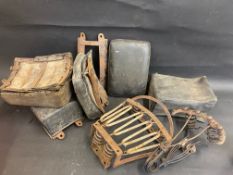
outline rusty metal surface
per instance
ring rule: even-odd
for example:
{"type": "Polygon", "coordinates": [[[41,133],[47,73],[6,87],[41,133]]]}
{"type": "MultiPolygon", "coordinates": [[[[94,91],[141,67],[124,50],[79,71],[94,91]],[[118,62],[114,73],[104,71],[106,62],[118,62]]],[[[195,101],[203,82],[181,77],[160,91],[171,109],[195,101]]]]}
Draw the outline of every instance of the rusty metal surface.
{"type": "Polygon", "coordinates": [[[119,166],[126,163],[136,160],[148,157],[152,153],[155,148],[159,147],[161,142],[165,143],[170,143],[173,136],[173,130],[174,130],[171,116],[166,107],[161,103],[152,97],[146,96],[138,96],[132,99],[128,99],[113,109],[101,116],[99,120],[92,125],[92,136],[91,147],[94,152],[99,158],[104,168],[115,167],[119,166]],[[150,100],[160,105],[162,109],[167,115],[169,125],[168,129],[164,126],[156,116],[139,102],[139,100],[146,100],[144,99],[150,100]]]}
{"type": "MultiPolygon", "coordinates": [[[[62,141],[51,141],[48,136],[44,133],[40,123],[36,119],[32,112],[26,107],[15,106],[6,104],[0,98],[0,141],[1,145],[0,154],[0,174],[9,175],[29,175],[54,174],[58,175],[71,174],[85,175],[89,174],[106,175],[147,175],[147,174],[142,167],[145,159],[143,159],[129,163],[114,169],[104,169],[96,156],[90,149],[90,128],[93,121],[87,120],[82,128],[77,128],[73,125],[65,130],[66,138],[62,141]]],[[[169,166],[165,169],[153,174],[164,175],[172,174],[181,175],[192,175],[203,174],[220,175],[218,174],[231,175],[233,169],[231,160],[232,158],[233,132],[232,123],[233,125],[232,114],[232,110],[233,100],[232,102],[233,93],[222,93],[218,91],[216,93],[220,103],[210,112],[223,126],[226,132],[227,137],[226,141],[222,146],[210,145],[208,146],[204,143],[199,146],[198,153],[185,159],[185,161],[169,166]]],[[[113,108],[125,100],[124,99],[114,98],[110,97],[110,104],[105,111],[107,111],[113,108]]]]}
{"type": "Polygon", "coordinates": [[[226,138],[225,130],[223,128],[213,117],[199,111],[194,110],[186,108],[184,109],[175,109],[172,113],[172,117],[176,117],[178,115],[183,115],[185,118],[185,122],[181,128],[172,139],[172,140],[168,145],[163,144],[158,148],[154,150],[153,154],[149,156],[145,163],[145,170],[148,172],[155,172],[162,168],[167,166],[181,161],[189,156],[197,152],[197,146],[201,141],[201,136],[203,136],[208,142],[216,144],[221,145],[225,142],[226,138]],[[180,138],[179,137],[182,133],[184,131],[184,135],[180,138]],[[203,121],[201,124],[197,121],[203,121]]]}
{"type": "Polygon", "coordinates": [[[98,40],[96,41],[90,41],[86,40],[86,36],[84,32],[81,32],[80,35],[77,40],[77,52],[85,54],[85,50],[86,46],[95,46],[99,47],[99,76],[100,82],[104,88],[106,84],[107,62],[107,55],[108,41],[105,37],[103,33],[99,33],[98,36],[98,40]]]}
{"type": "Polygon", "coordinates": [[[70,99],[71,95],[70,90],[70,84],[69,79],[71,75],[72,71],[73,59],[71,53],[64,53],[60,54],[55,54],[43,56],[38,56],[34,58],[15,58],[14,64],[11,68],[11,72],[9,77],[7,80],[3,80],[3,84],[0,89],[1,89],[1,96],[4,100],[10,104],[17,105],[29,106],[52,107],[60,107],[68,103],[70,99]]]}
{"type": "Polygon", "coordinates": [[[108,103],[108,97],[106,92],[104,88],[101,84],[101,81],[99,81],[93,66],[92,52],[91,51],[88,55],[87,53],[87,67],[88,77],[90,81],[92,86],[93,94],[95,101],[97,105],[97,106],[101,112],[105,112],[105,108],[108,103]]]}
{"type": "Polygon", "coordinates": [[[174,110],[171,115],[170,113],[165,105],[158,100],[150,96],[143,95],[128,99],[113,109],[101,116],[99,120],[92,125],[91,137],[92,135],[91,146],[92,150],[96,154],[104,168],[114,167],[114,168],[126,163],[143,158],[147,158],[145,165],[145,170],[148,172],[154,172],[168,165],[176,163],[195,153],[197,148],[197,144],[201,141],[201,136],[204,136],[210,143],[214,143],[220,145],[224,143],[226,138],[225,131],[221,125],[211,116],[209,116],[205,113],[187,108],[174,110]],[[139,103],[138,100],[144,100],[146,99],[157,104],[166,115],[168,124],[164,125],[155,114],[143,106],[144,103],[139,103]],[[184,120],[181,129],[180,127],[174,136],[174,122],[177,117],[184,120]]]}

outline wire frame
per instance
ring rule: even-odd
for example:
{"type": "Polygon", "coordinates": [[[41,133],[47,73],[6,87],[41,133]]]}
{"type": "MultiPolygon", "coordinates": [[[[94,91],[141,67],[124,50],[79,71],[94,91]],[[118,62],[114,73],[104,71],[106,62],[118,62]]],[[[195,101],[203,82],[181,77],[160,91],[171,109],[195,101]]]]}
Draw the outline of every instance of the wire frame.
{"type": "Polygon", "coordinates": [[[104,168],[115,167],[119,166],[126,163],[139,159],[148,157],[153,151],[155,149],[159,147],[161,143],[165,144],[169,144],[172,139],[174,130],[172,118],[168,110],[165,105],[156,99],[152,97],[148,96],[138,96],[131,99],[128,99],[113,109],[101,116],[99,120],[92,125],[92,136],[91,147],[94,152],[99,158],[104,168]],[[168,119],[168,129],[164,126],[155,114],[146,108],[143,104],[139,103],[139,100],[145,100],[145,99],[153,102],[160,106],[166,115],[168,119]]]}

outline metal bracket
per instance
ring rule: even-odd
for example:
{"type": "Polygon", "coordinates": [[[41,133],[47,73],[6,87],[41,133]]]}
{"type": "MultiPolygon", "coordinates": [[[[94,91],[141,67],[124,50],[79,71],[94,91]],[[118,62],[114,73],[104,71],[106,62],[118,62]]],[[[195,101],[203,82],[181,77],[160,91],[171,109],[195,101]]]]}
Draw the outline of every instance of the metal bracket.
{"type": "Polygon", "coordinates": [[[106,83],[106,79],[107,65],[107,55],[108,39],[106,39],[103,33],[99,33],[98,36],[98,41],[88,41],[86,40],[86,36],[84,32],[81,32],[80,35],[77,40],[77,52],[80,53],[84,53],[85,55],[85,47],[88,46],[95,46],[99,47],[99,76],[100,82],[103,87],[105,87],[106,83]]]}

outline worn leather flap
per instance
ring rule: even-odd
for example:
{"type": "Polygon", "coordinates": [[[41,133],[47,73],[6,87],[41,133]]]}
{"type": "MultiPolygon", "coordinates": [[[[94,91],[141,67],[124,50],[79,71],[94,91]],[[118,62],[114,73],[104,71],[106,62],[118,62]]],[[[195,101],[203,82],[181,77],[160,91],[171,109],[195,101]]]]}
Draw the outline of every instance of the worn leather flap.
{"type": "Polygon", "coordinates": [[[87,54],[81,53],[78,54],[74,62],[72,80],[75,93],[86,115],[89,119],[94,119],[98,118],[102,111],[103,112],[104,112],[104,108],[108,103],[108,98],[107,94],[105,90],[100,83],[97,76],[96,75],[93,65],[92,56],[92,51],[89,51],[87,54]]]}
{"type": "Polygon", "coordinates": [[[3,85],[0,88],[2,91],[23,92],[43,90],[47,89],[48,90],[58,90],[70,76],[72,71],[73,59],[71,53],[67,52],[68,53],[55,54],[43,56],[38,56],[34,58],[15,58],[13,67],[11,69],[11,73],[8,79],[3,81],[3,85]]]}
{"type": "Polygon", "coordinates": [[[97,107],[103,112],[105,112],[104,108],[108,103],[108,97],[106,92],[102,85],[101,85],[99,80],[96,74],[93,66],[92,51],[89,51],[87,54],[87,64],[88,76],[92,86],[92,88],[94,99],[93,101],[96,102],[97,107]]]}

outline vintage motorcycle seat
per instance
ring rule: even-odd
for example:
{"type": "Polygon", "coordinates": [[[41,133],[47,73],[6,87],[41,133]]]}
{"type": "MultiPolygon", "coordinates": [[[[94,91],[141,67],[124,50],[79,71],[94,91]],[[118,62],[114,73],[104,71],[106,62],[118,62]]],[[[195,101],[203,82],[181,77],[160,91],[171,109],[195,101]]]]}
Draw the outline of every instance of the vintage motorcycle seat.
{"type": "Polygon", "coordinates": [[[100,83],[97,76],[96,75],[93,65],[92,56],[92,51],[89,51],[87,54],[79,53],[76,58],[74,63],[72,80],[75,92],[78,99],[86,115],[89,119],[94,119],[98,118],[101,113],[104,112],[104,108],[108,103],[108,97],[106,92],[102,85],[100,83]]]}
{"type": "Polygon", "coordinates": [[[214,107],[217,101],[217,98],[214,93],[210,86],[206,77],[205,76],[194,78],[184,78],[166,75],[156,73],[151,75],[151,78],[149,88],[149,95],[153,96],[158,99],[162,101],[169,109],[182,108],[186,107],[192,109],[203,111],[207,111],[214,107]]]}
{"type": "Polygon", "coordinates": [[[146,41],[127,40],[123,39],[117,39],[111,41],[109,50],[108,67],[108,92],[110,96],[123,97],[133,97],[133,96],[145,94],[146,90],[150,62],[151,48],[150,43],[146,41]]]}

